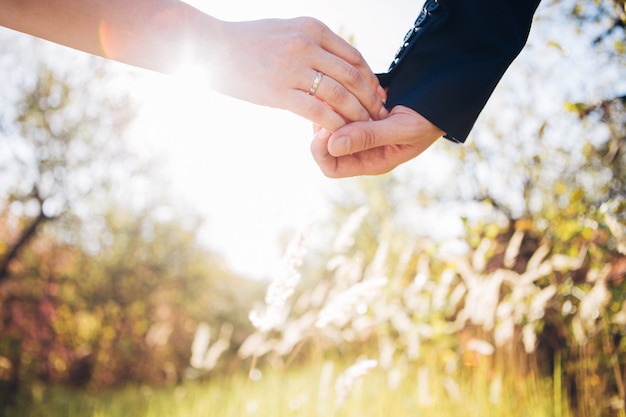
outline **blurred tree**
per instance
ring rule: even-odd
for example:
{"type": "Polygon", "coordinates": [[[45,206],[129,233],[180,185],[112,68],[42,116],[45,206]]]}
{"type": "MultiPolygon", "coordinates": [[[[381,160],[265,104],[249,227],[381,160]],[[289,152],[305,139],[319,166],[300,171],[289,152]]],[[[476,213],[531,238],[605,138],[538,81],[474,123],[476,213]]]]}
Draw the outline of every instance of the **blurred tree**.
{"type": "Polygon", "coordinates": [[[624,262],[626,227],[626,110],[625,102],[626,34],[626,11],[622,0],[579,1],[542,3],[527,48],[513,65],[482,115],[468,144],[461,146],[445,146],[459,161],[454,169],[455,181],[435,195],[437,201],[453,202],[468,218],[466,240],[476,251],[486,239],[499,243],[489,255],[488,268],[503,268],[508,242],[517,231],[525,233],[517,264],[512,266],[522,272],[530,259],[543,246],[554,256],[584,257],[579,266],[552,274],[536,282],[542,289],[555,284],[558,291],[543,320],[539,340],[545,363],[552,363],[556,353],[565,361],[563,378],[574,399],[578,415],[596,415],[607,412],[605,405],[612,395],[623,403],[625,398],[623,378],[626,347],[622,340],[624,328],[618,314],[623,308],[626,295],[624,262]],[[596,282],[606,279],[609,296],[606,309],[599,306],[597,312],[599,319],[587,339],[581,339],[579,325],[574,313],[581,298],[592,299],[596,282]]]}
{"type": "MultiPolygon", "coordinates": [[[[529,52],[516,68],[521,75],[514,74],[499,92],[495,111],[490,111],[474,137],[473,143],[461,150],[465,195],[500,214],[508,225],[505,229],[492,228],[494,234],[480,224],[467,236],[475,248],[486,237],[507,242],[515,231],[524,231],[528,259],[544,244],[553,254],[574,257],[584,256],[580,265],[568,271],[559,272],[538,283],[543,286],[557,285],[557,295],[546,312],[539,338],[539,345],[543,350],[545,363],[552,363],[555,357],[563,358],[563,380],[569,391],[578,416],[611,415],[606,405],[612,399],[618,403],[623,415],[626,348],[621,336],[625,330],[620,316],[626,295],[624,261],[626,252],[626,109],[624,105],[626,56],[626,13],[623,0],[557,2],[548,4],[536,27],[551,22],[559,25],[561,34],[549,31],[538,40],[531,40],[529,52]],[[581,337],[581,325],[575,313],[581,299],[588,301],[594,298],[597,304],[595,325],[588,327],[588,337],[581,337]],[[605,279],[608,297],[605,301],[599,293],[605,279]],[[542,62],[531,56],[540,53],[542,62]],[[563,15],[572,17],[563,22],[563,15]]],[[[501,246],[499,260],[503,259],[506,246],[501,246]]]]}
{"type": "MultiPolygon", "coordinates": [[[[4,116],[1,125],[3,156],[0,161],[0,170],[3,174],[0,212],[3,219],[0,249],[0,296],[2,308],[2,323],[0,331],[4,345],[15,346],[7,353],[11,363],[10,384],[16,387],[18,378],[28,375],[54,375],[48,364],[53,363],[59,368],[64,366],[64,352],[56,356],[52,355],[56,329],[52,324],[53,318],[58,316],[53,272],[58,264],[67,269],[66,261],[76,251],[70,244],[78,245],[82,238],[77,231],[78,215],[108,189],[116,170],[128,176],[133,168],[124,166],[130,158],[121,141],[122,132],[133,116],[133,107],[125,94],[115,94],[108,84],[111,78],[103,63],[90,59],[73,61],[76,67],[55,68],[32,56],[21,63],[19,72],[12,65],[16,56],[10,47],[21,42],[10,37],[3,38],[3,54],[0,67],[4,74],[2,107],[4,116]],[[50,232],[38,239],[44,225],[54,223],[64,224],[53,238],[50,232]],[[33,351],[45,358],[38,370],[31,369],[33,351]],[[18,272],[30,263],[27,274],[18,272]]],[[[37,50],[37,42],[22,46],[37,50]]]]}
{"type": "Polygon", "coordinates": [[[18,128],[19,142],[13,144],[12,148],[15,158],[11,167],[5,167],[11,177],[19,179],[9,191],[9,198],[5,210],[19,218],[19,232],[15,232],[12,241],[5,241],[0,266],[0,282],[8,277],[10,263],[17,258],[21,249],[33,238],[40,227],[47,222],[59,219],[74,206],[84,204],[87,197],[107,188],[111,181],[111,171],[120,170],[128,175],[130,170],[124,166],[129,157],[122,145],[121,134],[134,115],[132,106],[127,97],[113,94],[101,94],[106,88],[106,71],[94,61],[93,65],[81,67],[81,70],[59,75],[43,64],[35,69],[37,76],[34,84],[23,89],[20,100],[14,104],[19,111],[15,121],[18,128]]]}
{"type": "MultiPolygon", "coordinates": [[[[125,131],[134,116],[134,106],[123,87],[133,75],[115,73],[109,64],[89,58],[70,59],[74,65],[56,65],[58,59],[45,60],[41,52],[22,64],[22,72],[16,74],[12,67],[17,51],[5,50],[0,59],[1,83],[7,80],[0,108],[6,108],[0,124],[0,170],[0,188],[0,404],[7,404],[3,399],[14,398],[19,382],[26,388],[36,380],[100,386],[130,382],[174,383],[180,380],[189,362],[191,342],[197,323],[204,320],[217,329],[224,321],[236,325],[230,348],[233,354],[250,329],[246,308],[261,295],[259,285],[233,275],[223,262],[197,240],[202,219],[168,193],[166,181],[157,177],[149,165],[130,153],[124,139],[125,131]]],[[[0,43],[0,48],[9,48],[10,43],[0,43]]]]}

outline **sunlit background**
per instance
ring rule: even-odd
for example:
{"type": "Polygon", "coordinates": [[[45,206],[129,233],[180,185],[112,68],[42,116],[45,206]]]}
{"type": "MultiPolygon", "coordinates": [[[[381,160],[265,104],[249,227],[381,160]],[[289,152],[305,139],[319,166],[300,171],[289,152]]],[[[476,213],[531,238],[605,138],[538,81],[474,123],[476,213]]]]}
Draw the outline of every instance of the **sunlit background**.
{"type": "MultiPolygon", "coordinates": [[[[182,77],[172,77],[146,73],[141,86],[133,86],[143,107],[132,136],[143,153],[163,155],[163,168],[175,189],[207,216],[207,224],[202,236],[211,247],[222,254],[237,272],[259,278],[268,276],[280,258],[284,246],[280,236],[292,234],[328,212],[329,199],[337,189],[338,180],[325,179],[310,155],[309,146],[313,135],[311,123],[284,111],[256,106],[214,93],[204,85],[201,76],[190,77],[184,71],[182,77]]],[[[278,17],[314,16],[347,38],[351,37],[374,71],[385,71],[406,31],[420,7],[421,1],[398,0],[384,1],[366,0],[298,2],[273,0],[265,2],[248,1],[226,2],[196,0],[188,2],[204,11],[221,19],[234,21],[278,17]]]]}
{"type": "MultiPolygon", "coordinates": [[[[262,278],[271,275],[284,250],[284,239],[327,214],[332,200],[346,183],[354,183],[356,179],[334,180],[325,178],[310,156],[309,147],[313,133],[310,122],[284,111],[261,107],[229,98],[211,91],[197,72],[191,78],[182,67],[181,77],[170,77],[146,72],[141,75],[142,82],[132,86],[142,107],[131,138],[142,154],[161,157],[164,172],[176,191],[207,217],[207,222],[201,234],[203,240],[216,252],[221,253],[235,271],[251,277],[262,278]]],[[[272,0],[263,3],[251,1],[221,2],[189,0],[192,5],[221,19],[234,21],[277,17],[286,18],[308,15],[319,19],[346,38],[351,38],[375,72],[385,72],[407,29],[412,23],[423,2],[406,0],[364,0],[297,2],[272,0]]],[[[561,111],[563,103],[554,99],[564,91],[570,101],[599,100],[626,80],[618,74],[616,66],[603,68],[600,77],[587,76],[598,71],[596,61],[576,39],[576,28],[540,23],[533,30],[527,46],[518,60],[533,61],[537,74],[552,73],[561,83],[543,83],[541,95],[533,94],[528,82],[536,85],[543,80],[513,67],[505,77],[525,106],[531,106],[547,115],[561,111]],[[576,73],[568,65],[559,65],[565,57],[576,65],[576,73]]],[[[445,156],[431,150],[396,171],[397,176],[416,179],[425,187],[444,187],[456,177],[445,156]]],[[[450,239],[460,232],[459,212],[453,209],[445,221],[441,221],[442,209],[422,207],[418,215],[407,210],[407,222],[414,228],[435,238],[450,239]]],[[[491,114],[498,109],[498,123],[503,125],[516,116],[516,109],[509,110],[496,93],[484,113],[491,114]]],[[[568,135],[569,123],[554,120],[551,126],[568,135]]],[[[442,140],[433,148],[445,148],[450,145],[442,140]]],[[[522,129],[537,129],[532,122],[522,129]]],[[[506,194],[506,183],[494,187],[505,187],[499,191],[506,194]]],[[[491,175],[487,172],[480,172],[485,179],[491,175]]]]}
{"type": "MultiPolygon", "coordinates": [[[[397,416],[626,417],[626,10],[624,0],[543,0],[525,49],[508,70],[464,146],[440,140],[424,154],[384,176],[335,180],[325,179],[309,154],[312,129],[307,121],[283,111],[251,105],[212,92],[206,84],[207,73],[181,65],[176,75],[165,76],[100,59],[0,28],[0,416],[194,417],[219,416],[397,416]]],[[[223,20],[310,15],[318,18],[357,46],[375,71],[384,71],[422,2],[405,0],[279,1],[196,1],[193,5],[223,20]]]]}

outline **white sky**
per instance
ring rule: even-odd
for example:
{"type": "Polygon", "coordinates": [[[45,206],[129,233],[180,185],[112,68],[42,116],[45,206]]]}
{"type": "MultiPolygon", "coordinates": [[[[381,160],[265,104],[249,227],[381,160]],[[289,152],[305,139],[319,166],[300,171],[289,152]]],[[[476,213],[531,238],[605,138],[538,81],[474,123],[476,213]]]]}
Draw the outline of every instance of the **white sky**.
{"type": "MultiPolygon", "coordinates": [[[[265,277],[271,274],[281,256],[279,242],[281,235],[303,229],[312,221],[324,215],[330,206],[328,196],[337,190],[337,185],[355,180],[332,180],[324,178],[310,155],[309,148],[312,132],[311,123],[289,113],[236,101],[174,78],[146,73],[145,83],[138,88],[146,101],[138,122],[134,140],[145,151],[164,154],[164,169],[175,189],[208,218],[208,224],[202,235],[211,248],[224,256],[235,271],[254,277],[265,277]]],[[[194,6],[224,20],[245,20],[276,17],[288,18],[306,15],[318,18],[334,30],[355,38],[356,44],[374,71],[385,71],[404,35],[418,13],[423,0],[319,0],[307,2],[288,0],[236,0],[227,2],[211,0],[189,0],[194,6]]],[[[596,59],[591,60],[581,48],[573,26],[555,28],[552,22],[539,22],[532,30],[525,55],[539,67],[549,66],[550,70],[536,70],[543,74],[550,74],[560,81],[552,85],[537,75],[530,84],[524,71],[517,75],[517,86],[530,90],[531,84],[542,86],[541,99],[535,105],[546,105],[545,114],[562,114],[563,100],[596,101],[603,97],[612,80],[618,80],[623,89],[624,80],[610,65],[601,72],[596,59]],[[568,52],[564,54],[546,43],[546,39],[558,40],[568,52]]],[[[441,187],[456,174],[444,171],[450,167],[436,152],[426,151],[419,159],[395,171],[400,174],[417,169],[424,173],[424,186],[441,187]]],[[[435,227],[442,213],[419,210],[406,216],[409,222],[431,236],[442,232],[435,227]]],[[[494,111],[502,117],[497,91],[483,113],[494,111]]],[[[512,67],[504,77],[515,83],[516,72],[512,67]]],[[[556,7],[544,2],[543,7],[556,7]]]]}
{"type": "MultiPolygon", "coordinates": [[[[212,249],[222,254],[235,271],[255,277],[268,276],[281,258],[279,239],[282,233],[298,231],[315,219],[323,216],[329,205],[328,194],[341,181],[325,179],[308,152],[313,130],[309,122],[287,112],[243,103],[170,77],[146,73],[145,84],[138,88],[145,101],[132,138],[146,153],[160,155],[166,164],[163,168],[175,189],[208,218],[207,227],[202,236],[212,249]]],[[[414,20],[422,1],[408,0],[319,0],[308,2],[280,0],[255,1],[251,0],[222,1],[196,0],[190,3],[216,17],[226,20],[246,20],[276,17],[288,18],[306,15],[318,18],[334,30],[355,38],[357,46],[375,71],[385,71],[406,31],[414,20]]]]}

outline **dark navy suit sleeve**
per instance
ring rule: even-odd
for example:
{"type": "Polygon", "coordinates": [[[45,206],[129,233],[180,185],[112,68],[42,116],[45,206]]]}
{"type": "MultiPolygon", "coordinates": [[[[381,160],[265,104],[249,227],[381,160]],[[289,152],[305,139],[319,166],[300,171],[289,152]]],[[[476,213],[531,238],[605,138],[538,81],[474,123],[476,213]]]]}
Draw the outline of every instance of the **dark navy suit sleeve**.
{"type": "Polygon", "coordinates": [[[446,133],[444,137],[459,142],[464,142],[480,113],[506,70],[525,45],[533,17],[540,0],[427,0],[413,27],[407,35],[388,72],[379,76],[382,85],[388,88],[387,108],[402,105],[412,108],[446,133]]]}

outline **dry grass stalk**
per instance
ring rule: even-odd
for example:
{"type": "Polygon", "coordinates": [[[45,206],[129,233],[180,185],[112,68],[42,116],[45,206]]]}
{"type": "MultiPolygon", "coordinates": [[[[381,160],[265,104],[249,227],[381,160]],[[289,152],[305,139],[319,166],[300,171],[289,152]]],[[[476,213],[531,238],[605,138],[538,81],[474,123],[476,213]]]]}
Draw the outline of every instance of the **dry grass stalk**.
{"type": "Polygon", "coordinates": [[[427,406],[432,405],[434,401],[430,391],[429,370],[425,367],[421,367],[418,372],[418,403],[423,406],[427,406]]]}
{"type": "Polygon", "coordinates": [[[512,268],[519,253],[522,241],[524,237],[524,232],[521,230],[517,230],[513,235],[510,240],[506,250],[504,259],[503,263],[506,268],[512,268]]]}
{"type": "MultiPolygon", "coordinates": [[[[596,270],[591,270],[587,277],[588,281],[595,283],[591,290],[584,296],[580,302],[578,313],[576,318],[580,323],[585,333],[594,333],[598,328],[599,319],[604,311],[610,298],[610,294],[606,285],[606,279],[610,270],[610,265],[606,265],[604,269],[600,271],[596,270]]],[[[586,337],[582,336],[580,342],[586,342],[586,337]]]]}
{"type": "Polygon", "coordinates": [[[613,209],[611,209],[608,204],[604,203],[600,210],[604,213],[604,217],[606,224],[617,241],[617,249],[621,254],[626,255],[626,225],[620,222],[618,218],[609,211],[613,209]]]}
{"type": "Polygon", "coordinates": [[[197,328],[192,345],[192,355],[190,361],[192,368],[203,371],[208,371],[214,369],[221,355],[229,349],[232,335],[234,328],[230,323],[226,323],[221,326],[218,339],[214,344],[210,346],[210,328],[208,324],[204,323],[200,323],[197,328]]]}
{"type": "Polygon", "coordinates": [[[494,354],[495,350],[494,346],[490,343],[483,340],[472,338],[468,342],[465,348],[468,351],[472,351],[484,356],[490,356],[494,354]]]}
{"type": "Polygon", "coordinates": [[[369,208],[363,206],[352,213],[335,238],[333,245],[334,252],[339,254],[347,252],[355,243],[354,235],[369,212],[369,208]]]}
{"type": "Polygon", "coordinates": [[[190,365],[194,368],[198,369],[202,369],[204,364],[204,360],[205,354],[209,346],[210,342],[210,332],[211,334],[210,326],[206,323],[202,322],[197,326],[192,345],[192,353],[190,361],[190,365]]]}
{"type": "Polygon", "coordinates": [[[346,325],[353,317],[357,307],[362,304],[366,304],[381,293],[378,291],[387,284],[387,278],[373,278],[355,284],[345,291],[335,295],[321,310],[316,323],[316,327],[323,328],[332,323],[340,327],[346,325]]]}
{"type": "Polygon", "coordinates": [[[500,289],[505,275],[502,270],[497,270],[493,273],[483,276],[480,275],[468,268],[465,268],[460,271],[467,288],[467,293],[465,297],[465,305],[463,309],[459,314],[457,318],[457,323],[461,328],[468,321],[474,325],[479,325],[486,331],[492,331],[495,325],[496,310],[500,301],[500,289]]]}
{"type": "Polygon", "coordinates": [[[344,404],[354,387],[357,381],[367,375],[369,371],[377,366],[377,360],[361,359],[344,371],[337,379],[335,385],[335,393],[336,395],[335,408],[338,409],[344,404]]]}
{"type": "Polygon", "coordinates": [[[255,328],[262,332],[266,332],[273,329],[278,329],[285,321],[288,313],[287,308],[287,302],[294,293],[296,288],[300,281],[301,275],[298,269],[303,264],[303,260],[306,250],[305,243],[313,225],[309,225],[305,230],[295,236],[288,246],[282,262],[280,269],[268,287],[265,298],[264,310],[252,310],[249,315],[249,318],[255,328]]]}
{"type": "Polygon", "coordinates": [[[318,414],[323,415],[326,410],[326,405],[329,403],[331,394],[330,389],[334,373],[334,364],[330,361],[326,361],[323,365],[320,374],[319,384],[318,391],[318,414]]]}

